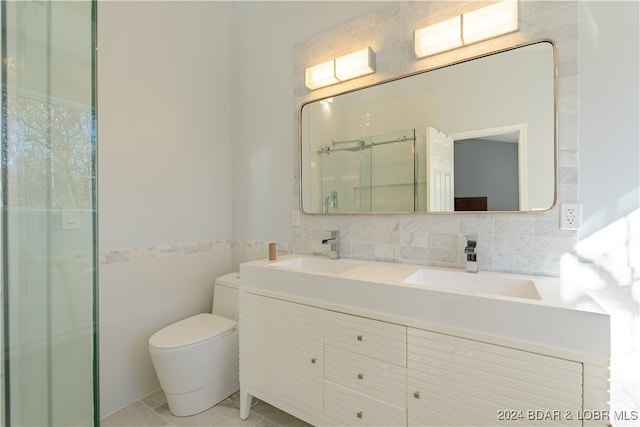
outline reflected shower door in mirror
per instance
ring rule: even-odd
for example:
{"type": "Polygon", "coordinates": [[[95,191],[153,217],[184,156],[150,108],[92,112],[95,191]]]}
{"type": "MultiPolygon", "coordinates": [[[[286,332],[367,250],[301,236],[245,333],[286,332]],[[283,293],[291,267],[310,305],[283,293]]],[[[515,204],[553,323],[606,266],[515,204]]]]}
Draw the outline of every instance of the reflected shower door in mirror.
{"type": "Polygon", "coordinates": [[[304,213],[345,213],[495,211],[538,211],[552,208],[556,199],[555,84],[555,56],[551,42],[538,42],[491,54],[304,104],[301,109],[300,141],[301,206],[304,213]]]}
{"type": "Polygon", "coordinates": [[[320,190],[323,213],[363,212],[400,212],[424,210],[425,198],[424,186],[426,181],[424,160],[425,146],[424,138],[411,129],[390,134],[367,136],[358,139],[334,141],[319,148],[316,153],[320,159],[313,173],[319,174],[320,190]]]}

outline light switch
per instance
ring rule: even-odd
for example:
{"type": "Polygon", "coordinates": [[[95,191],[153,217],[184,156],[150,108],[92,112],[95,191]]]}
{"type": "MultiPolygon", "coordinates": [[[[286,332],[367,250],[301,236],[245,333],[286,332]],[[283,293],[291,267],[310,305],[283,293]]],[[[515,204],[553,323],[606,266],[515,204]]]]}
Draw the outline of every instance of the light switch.
{"type": "Polygon", "coordinates": [[[80,228],[78,212],[76,210],[62,209],[62,207],[60,211],[61,215],[61,229],[78,229],[80,228]]]}

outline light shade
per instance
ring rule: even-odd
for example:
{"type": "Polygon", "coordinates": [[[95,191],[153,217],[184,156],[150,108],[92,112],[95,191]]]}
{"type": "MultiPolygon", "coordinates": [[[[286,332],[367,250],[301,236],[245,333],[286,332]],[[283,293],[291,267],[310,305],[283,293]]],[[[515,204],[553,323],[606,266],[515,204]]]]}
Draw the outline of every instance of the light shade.
{"type": "Polygon", "coordinates": [[[305,86],[312,90],[322,87],[337,83],[338,81],[335,75],[335,64],[333,59],[331,60],[305,69],[305,86]]]}
{"type": "Polygon", "coordinates": [[[370,74],[375,72],[375,54],[371,48],[369,47],[354,52],[335,59],[335,75],[339,81],[347,80],[365,75],[370,74]]]}
{"type": "Polygon", "coordinates": [[[463,27],[463,38],[465,45],[518,30],[518,0],[504,0],[497,3],[466,13],[462,15],[463,27]]]}
{"type": "Polygon", "coordinates": [[[461,29],[461,18],[459,15],[455,17],[414,31],[414,44],[416,57],[420,58],[462,46],[461,29]]]}
{"type": "Polygon", "coordinates": [[[347,80],[373,73],[376,71],[375,66],[375,53],[370,46],[332,60],[305,69],[305,86],[312,90],[347,80]]]}

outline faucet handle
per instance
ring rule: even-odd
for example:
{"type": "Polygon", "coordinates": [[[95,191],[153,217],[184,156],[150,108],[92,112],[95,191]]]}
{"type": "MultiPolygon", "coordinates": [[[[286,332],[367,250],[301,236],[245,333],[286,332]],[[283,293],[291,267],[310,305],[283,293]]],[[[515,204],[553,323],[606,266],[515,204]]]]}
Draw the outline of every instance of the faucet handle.
{"type": "Polygon", "coordinates": [[[329,233],[331,233],[330,238],[326,239],[322,239],[321,244],[329,244],[330,242],[330,246],[329,257],[332,259],[336,259],[340,257],[339,250],[340,245],[339,238],[339,231],[334,230],[329,233]]]}
{"type": "Polygon", "coordinates": [[[466,247],[473,248],[475,249],[477,245],[478,238],[478,234],[472,233],[474,234],[469,234],[465,235],[466,243],[466,247]]]}
{"type": "Polygon", "coordinates": [[[331,231],[330,232],[330,238],[324,239],[322,239],[322,244],[326,244],[330,242],[335,241],[339,239],[339,231],[335,230],[331,231]]]}
{"type": "Polygon", "coordinates": [[[464,253],[466,256],[466,272],[472,272],[477,273],[478,269],[477,262],[477,256],[476,249],[478,238],[477,234],[474,233],[465,235],[466,241],[466,245],[464,249],[464,253]]]}

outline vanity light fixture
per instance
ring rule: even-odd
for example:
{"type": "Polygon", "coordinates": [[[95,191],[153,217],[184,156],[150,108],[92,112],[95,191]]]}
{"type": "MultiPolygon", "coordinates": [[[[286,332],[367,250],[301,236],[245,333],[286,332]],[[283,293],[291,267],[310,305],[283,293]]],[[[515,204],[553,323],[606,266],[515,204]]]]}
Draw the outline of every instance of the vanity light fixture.
{"type": "Polygon", "coordinates": [[[497,3],[466,13],[462,15],[463,29],[463,39],[465,44],[469,44],[494,37],[500,35],[510,33],[518,30],[518,4],[517,0],[504,0],[497,3]]]}
{"type": "Polygon", "coordinates": [[[335,75],[335,63],[333,59],[331,60],[305,69],[305,86],[312,90],[337,83],[338,81],[335,75]]]}
{"type": "Polygon", "coordinates": [[[462,46],[461,15],[455,17],[414,31],[414,43],[416,56],[420,58],[462,46]]]}
{"type": "Polygon", "coordinates": [[[371,48],[367,47],[335,59],[335,74],[339,81],[343,81],[362,76],[376,72],[375,71],[375,54],[371,48]]]}
{"type": "Polygon", "coordinates": [[[518,30],[518,0],[503,0],[498,2],[428,26],[414,31],[414,46],[417,59],[438,53],[518,30]]]}
{"type": "Polygon", "coordinates": [[[369,47],[351,53],[305,69],[305,86],[312,90],[316,89],[369,74],[375,73],[375,52],[369,47]]]}

